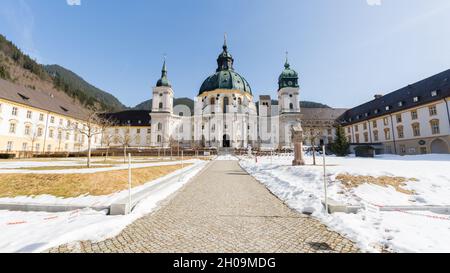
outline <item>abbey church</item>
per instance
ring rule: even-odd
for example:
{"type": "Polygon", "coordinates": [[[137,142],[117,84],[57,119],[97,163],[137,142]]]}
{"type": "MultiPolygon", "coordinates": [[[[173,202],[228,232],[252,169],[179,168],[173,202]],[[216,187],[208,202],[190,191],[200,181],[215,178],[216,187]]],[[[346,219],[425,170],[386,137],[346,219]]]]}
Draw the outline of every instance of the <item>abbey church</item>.
{"type": "MultiPolygon", "coordinates": [[[[292,144],[290,135],[292,126],[301,122],[304,117],[300,108],[299,99],[300,93],[298,73],[292,69],[287,59],[278,80],[278,90],[273,92],[278,103],[274,104],[270,95],[262,95],[256,104],[249,82],[234,69],[234,60],[229,51],[225,40],[222,50],[217,59],[217,68],[215,72],[204,80],[194,101],[193,114],[188,106],[180,105],[174,106],[173,103],[176,92],[172,87],[168,78],[168,72],[164,61],[161,77],[153,88],[152,107],[149,113],[151,120],[151,133],[147,140],[147,145],[154,147],[169,147],[175,141],[186,147],[193,145],[208,148],[246,148],[250,147],[267,148],[290,148],[292,144]]],[[[309,127],[319,128],[313,140],[323,144],[328,142],[334,134],[333,124],[335,119],[345,111],[341,109],[317,109],[313,112],[308,108],[307,120],[316,114],[316,122],[309,127]]],[[[135,111],[130,111],[126,118],[119,118],[123,125],[130,123],[135,111]]],[[[141,111],[140,115],[146,115],[141,111]]]]}

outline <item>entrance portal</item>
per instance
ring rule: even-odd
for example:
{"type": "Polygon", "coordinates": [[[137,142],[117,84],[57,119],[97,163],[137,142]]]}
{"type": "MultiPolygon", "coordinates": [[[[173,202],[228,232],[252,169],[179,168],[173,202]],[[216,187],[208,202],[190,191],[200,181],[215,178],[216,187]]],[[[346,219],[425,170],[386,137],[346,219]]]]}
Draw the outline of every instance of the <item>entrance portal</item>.
{"type": "Polygon", "coordinates": [[[228,148],[231,147],[230,142],[230,137],[226,134],[224,135],[223,136],[223,140],[222,145],[224,148],[228,148]]]}
{"type": "Polygon", "coordinates": [[[436,154],[444,154],[449,153],[449,150],[447,145],[446,142],[441,139],[435,139],[431,144],[431,153],[436,154]]]}

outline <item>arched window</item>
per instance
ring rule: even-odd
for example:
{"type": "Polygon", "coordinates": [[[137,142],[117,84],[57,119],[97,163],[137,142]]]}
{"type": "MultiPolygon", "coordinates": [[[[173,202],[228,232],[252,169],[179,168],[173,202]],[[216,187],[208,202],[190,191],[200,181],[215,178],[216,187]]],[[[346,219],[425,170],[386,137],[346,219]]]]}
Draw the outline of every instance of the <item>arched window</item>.
{"type": "Polygon", "coordinates": [[[229,99],[228,97],[224,97],[223,102],[223,112],[226,113],[227,113],[227,109],[229,104],[229,99]]]}
{"type": "Polygon", "coordinates": [[[161,101],[159,104],[159,109],[161,110],[163,107],[163,103],[161,101]]]}
{"type": "Polygon", "coordinates": [[[294,109],[293,103],[290,103],[289,105],[289,109],[292,110],[294,109]]]}
{"type": "Polygon", "coordinates": [[[157,138],[157,142],[160,143],[162,142],[162,138],[161,135],[158,135],[157,138]]]}
{"type": "Polygon", "coordinates": [[[162,123],[158,123],[158,128],[157,126],[159,132],[160,131],[162,130],[162,123]]]}

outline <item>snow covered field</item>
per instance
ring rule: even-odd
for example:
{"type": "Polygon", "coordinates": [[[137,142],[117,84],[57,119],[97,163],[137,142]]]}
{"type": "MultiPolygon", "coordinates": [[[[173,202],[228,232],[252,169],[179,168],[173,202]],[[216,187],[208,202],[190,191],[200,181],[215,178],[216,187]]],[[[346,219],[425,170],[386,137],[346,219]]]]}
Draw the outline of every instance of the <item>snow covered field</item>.
{"type": "Polygon", "coordinates": [[[258,163],[253,159],[242,157],[240,163],[243,168],[265,185],[276,195],[291,207],[301,212],[305,210],[313,210],[312,216],[318,218],[331,229],[341,233],[356,242],[360,248],[366,251],[379,251],[380,247],[384,247],[391,251],[398,252],[450,252],[450,216],[445,214],[438,214],[427,211],[406,211],[382,212],[378,211],[376,206],[397,205],[450,205],[450,155],[437,155],[399,156],[383,155],[375,158],[335,157],[327,157],[326,161],[327,165],[328,196],[334,200],[349,204],[368,204],[369,210],[361,210],[356,214],[335,213],[327,216],[321,202],[324,195],[322,160],[319,156],[317,160],[318,166],[312,166],[312,157],[306,155],[306,166],[291,167],[293,156],[283,156],[270,158],[270,156],[258,158],[258,163]],[[396,176],[419,179],[406,183],[405,189],[414,191],[413,196],[396,191],[393,187],[385,187],[366,183],[351,189],[344,188],[340,182],[336,180],[336,175],[345,173],[352,175],[387,176],[396,176]]]}
{"type": "MultiPolygon", "coordinates": [[[[100,241],[115,236],[130,223],[154,210],[160,202],[179,189],[201,170],[206,166],[207,162],[199,160],[192,160],[194,164],[138,187],[133,188],[133,192],[139,191],[169,176],[174,176],[189,169],[175,184],[159,187],[149,196],[135,207],[131,214],[123,216],[107,216],[106,211],[100,212],[89,209],[58,213],[0,211],[0,252],[40,252],[52,247],[71,242],[85,240],[100,241]]],[[[94,206],[110,205],[113,201],[127,196],[128,191],[122,191],[117,193],[105,196],[84,196],[65,199],[47,195],[43,196],[31,197],[1,198],[0,202],[28,202],[44,204],[70,204],[94,206]]]]}

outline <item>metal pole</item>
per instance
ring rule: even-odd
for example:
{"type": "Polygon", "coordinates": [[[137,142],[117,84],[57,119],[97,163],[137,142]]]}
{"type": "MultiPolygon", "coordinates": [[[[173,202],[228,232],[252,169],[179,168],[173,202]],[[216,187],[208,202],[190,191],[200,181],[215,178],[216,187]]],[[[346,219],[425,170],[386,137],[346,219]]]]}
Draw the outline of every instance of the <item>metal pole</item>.
{"type": "Polygon", "coordinates": [[[184,151],[182,149],[181,154],[181,161],[182,169],[184,166],[183,159],[184,155],[184,151]]]}
{"type": "Polygon", "coordinates": [[[128,156],[128,174],[129,198],[129,206],[128,213],[131,213],[132,208],[132,204],[131,191],[132,185],[131,168],[131,153],[129,153],[128,156]]]}
{"type": "Polygon", "coordinates": [[[270,153],[270,161],[272,165],[272,162],[273,150],[271,150],[270,153]]]}
{"type": "Polygon", "coordinates": [[[325,145],[323,145],[323,172],[324,188],[325,204],[326,214],[328,214],[328,207],[327,190],[326,173],[326,161],[325,150],[325,145]]]}

